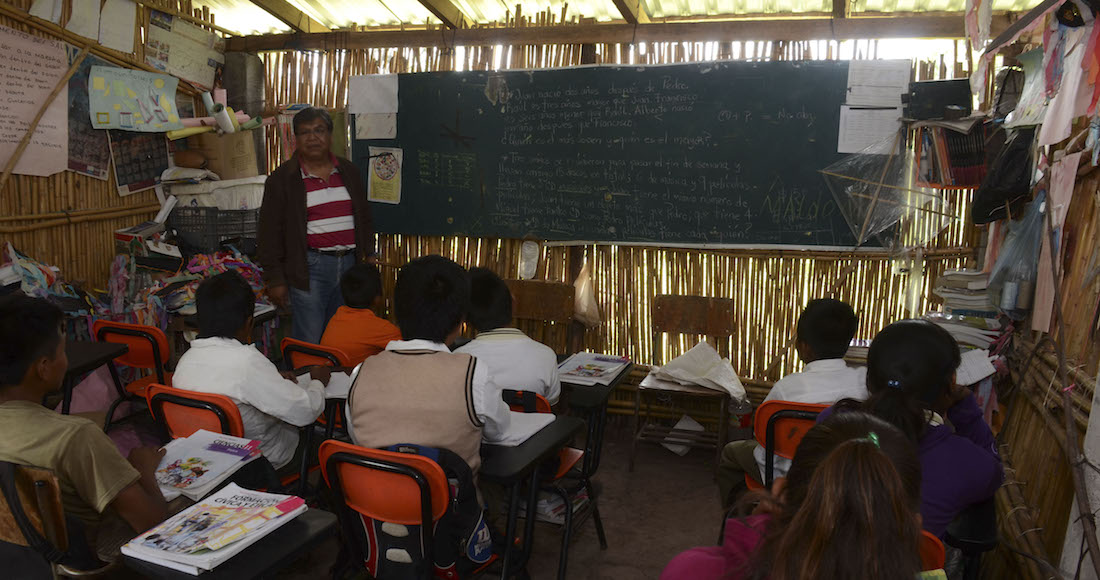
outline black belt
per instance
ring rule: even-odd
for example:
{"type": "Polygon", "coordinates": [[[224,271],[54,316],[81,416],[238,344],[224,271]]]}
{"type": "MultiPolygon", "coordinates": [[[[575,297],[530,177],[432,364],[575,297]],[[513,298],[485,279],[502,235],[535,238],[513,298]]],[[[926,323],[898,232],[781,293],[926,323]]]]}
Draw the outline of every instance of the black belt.
{"type": "Polygon", "coordinates": [[[353,248],[341,250],[322,250],[311,248],[310,247],[308,251],[320,254],[339,258],[356,252],[356,248],[353,248]]]}

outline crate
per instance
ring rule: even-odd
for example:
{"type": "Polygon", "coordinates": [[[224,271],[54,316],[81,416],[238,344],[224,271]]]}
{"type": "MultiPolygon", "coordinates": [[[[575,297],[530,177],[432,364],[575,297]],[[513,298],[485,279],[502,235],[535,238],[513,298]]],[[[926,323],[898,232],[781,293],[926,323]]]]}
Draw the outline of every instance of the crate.
{"type": "Polygon", "coordinates": [[[178,207],[173,210],[168,219],[168,226],[176,231],[180,242],[187,248],[204,253],[211,253],[220,249],[222,240],[240,238],[255,239],[258,226],[259,209],[237,210],[223,210],[211,207],[178,207]]]}

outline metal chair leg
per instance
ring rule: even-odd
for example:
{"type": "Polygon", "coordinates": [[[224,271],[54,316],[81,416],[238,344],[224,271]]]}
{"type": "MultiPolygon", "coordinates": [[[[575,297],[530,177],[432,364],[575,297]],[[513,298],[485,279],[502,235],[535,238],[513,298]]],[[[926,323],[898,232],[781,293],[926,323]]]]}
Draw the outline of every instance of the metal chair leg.
{"type": "Polygon", "coordinates": [[[563,500],[565,507],[563,531],[559,556],[558,574],[557,576],[558,580],[565,580],[570,542],[571,541],[573,510],[572,502],[567,492],[559,486],[554,486],[551,490],[563,500]]]}
{"type": "Polygon", "coordinates": [[[628,465],[628,472],[634,472],[635,458],[638,440],[641,434],[642,427],[640,423],[640,412],[641,388],[635,390],[635,398],[634,411],[632,439],[628,465]]]}
{"type": "Polygon", "coordinates": [[[592,505],[592,516],[601,550],[606,550],[608,546],[606,539],[605,533],[598,507],[598,499],[591,484],[591,481],[586,478],[584,484],[589,496],[589,499],[592,505]]]}

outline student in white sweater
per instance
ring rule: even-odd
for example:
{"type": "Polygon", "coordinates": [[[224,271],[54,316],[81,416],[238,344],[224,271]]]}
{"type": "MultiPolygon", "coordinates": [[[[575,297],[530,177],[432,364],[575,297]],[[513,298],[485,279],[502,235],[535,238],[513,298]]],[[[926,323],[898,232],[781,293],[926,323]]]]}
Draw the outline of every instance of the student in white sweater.
{"type": "MultiPolygon", "coordinates": [[[[865,400],[868,396],[866,385],[866,367],[849,367],[843,358],[855,334],[858,320],[852,308],[846,303],[833,299],[818,299],[810,302],[800,316],[796,331],[796,348],[801,360],[806,363],[803,371],[788,375],[777,381],[764,401],[776,400],[818,404],[831,404],[846,398],[865,400]]],[[[761,484],[767,456],[762,444],[754,440],[743,440],[728,443],[723,450],[719,466],[718,480],[722,503],[727,510],[746,488],[744,477],[748,475],[761,484]]],[[[775,456],[773,466],[774,477],[785,476],[791,460],[775,456]]]]}

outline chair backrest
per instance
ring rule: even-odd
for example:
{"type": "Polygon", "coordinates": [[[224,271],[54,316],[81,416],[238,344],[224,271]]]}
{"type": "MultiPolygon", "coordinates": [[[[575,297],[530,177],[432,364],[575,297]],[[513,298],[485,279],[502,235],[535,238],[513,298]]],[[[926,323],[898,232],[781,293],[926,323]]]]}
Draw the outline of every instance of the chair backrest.
{"type": "Polygon", "coordinates": [[[935,570],[942,569],[945,564],[945,559],[946,555],[944,545],[937,537],[926,530],[922,530],[919,549],[922,566],[922,571],[935,570]]]}
{"type": "Polygon", "coordinates": [[[552,413],[553,411],[549,401],[543,396],[532,391],[526,391],[507,389],[502,390],[502,398],[508,404],[511,411],[525,413],[552,413]]]}
{"type": "Polygon", "coordinates": [[[434,461],[421,455],[366,448],[330,439],[321,444],[318,454],[323,475],[327,484],[342,496],[347,507],[371,519],[405,525],[421,525],[426,533],[431,531],[431,523],[442,517],[448,508],[450,497],[449,484],[442,468],[434,461]]]}
{"type": "Polygon", "coordinates": [[[574,318],[575,290],[572,285],[560,282],[510,279],[504,281],[513,296],[513,318],[516,326],[533,339],[549,346],[560,354],[571,352],[571,329],[574,318]]]}
{"type": "Polygon", "coordinates": [[[653,345],[652,360],[653,364],[663,364],[664,360],[660,355],[661,342],[660,337],[661,333],[702,335],[717,342],[716,350],[721,354],[728,354],[728,347],[723,348],[723,340],[733,336],[735,331],[734,304],[732,299],[702,297],[698,296],[659,295],[654,298],[652,312],[653,345]]]}
{"type": "Polygon", "coordinates": [[[116,322],[100,319],[93,322],[92,331],[97,341],[125,344],[129,347],[128,352],[116,358],[116,362],[127,366],[155,371],[159,382],[165,382],[164,367],[169,358],[169,344],[165,333],[159,328],[153,326],[116,322]]]}
{"type": "MultiPolygon", "coordinates": [[[[14,480],[14,490],[20,505],[14,509],[21,509],[33,529],[59,552],[68,550],[68,543],[60,487],[57,477],[51,470],[8,463],[2,466],[3,474],[0,478],[0,485],[6,485],[9,477],[14,480]]],[[[31,541],[21,529],[15,514],[4,493],[0,495],[0,541],[18,545],[34,547],[31,541]]]]}
{"type": "Polygon", "coordinates": [[[772,484],[774,455],[792,460],[802,438],[815,424],[817,416],[829,405],[773,400],[764,402],[754,413],[754,438],[764,447],[766,455],[764,481],[765,486],[769,488],[772,484]]]}
{"type": "Polygon", "coordinates": [[[188,437],[199,429],[240,437],[244,436],[243,421],[238,408],[232,399],[226,396],[185,390],[152,383],[148,389],[146,395],[149,408],[155,420],[166,428],[172,438],[188,437]]]}
{"type": "Polygon", "coordinates": [[[338,348],[319,345],[287,337],[282,340],[280,347],[284,358],[290,368],[296,370],[312,366],[351,367],[356,366],[348,355],[338,348]]]}

